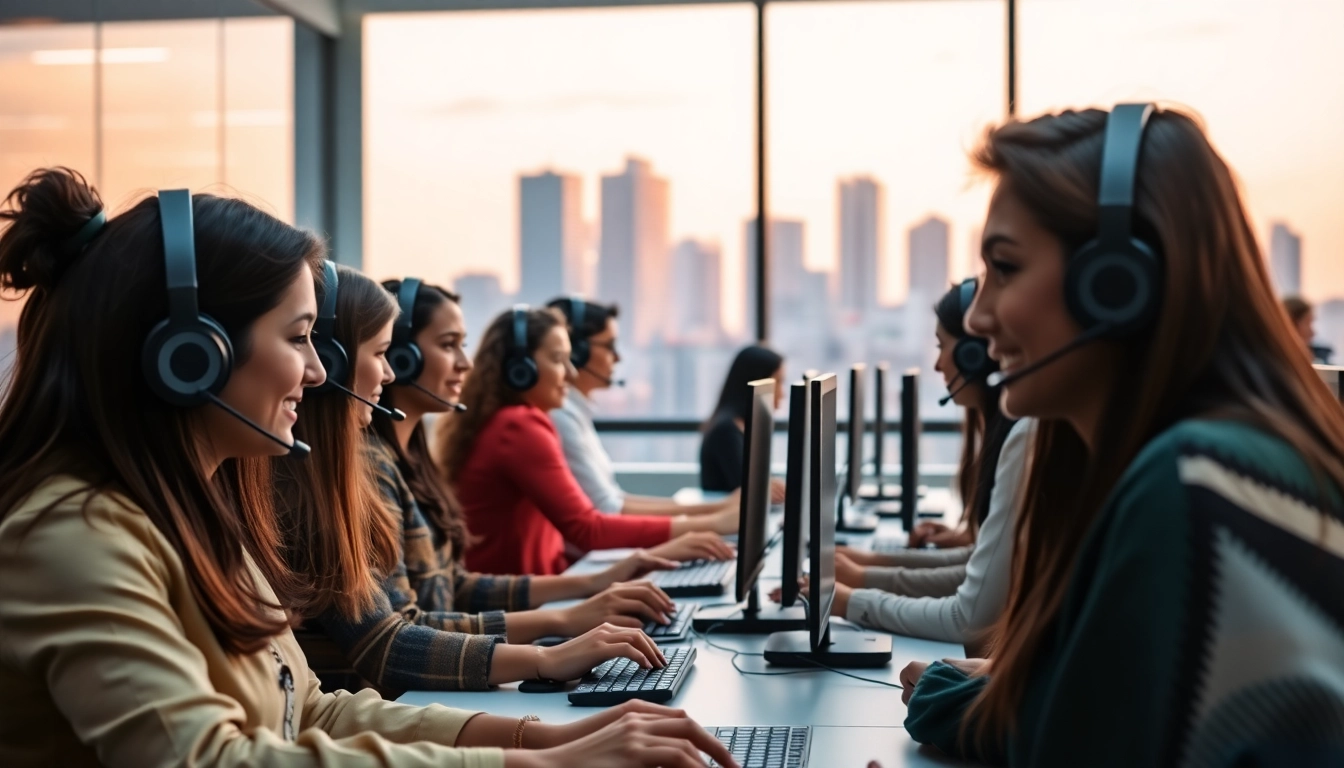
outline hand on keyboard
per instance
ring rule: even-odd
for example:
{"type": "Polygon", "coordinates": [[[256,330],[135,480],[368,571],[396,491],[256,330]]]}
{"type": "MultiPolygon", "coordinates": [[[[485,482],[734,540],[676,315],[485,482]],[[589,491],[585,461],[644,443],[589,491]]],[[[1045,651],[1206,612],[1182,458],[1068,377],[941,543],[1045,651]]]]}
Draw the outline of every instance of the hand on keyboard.
{"type": "Polygon", "coordinates": [[[596,594],[616,584],[641,578],[653,572],[677,568],[677,563],[644,550],[638,550],[592,577],[592,586],[589,594],[596,594]]]}
{"type": "Polygon", "coordinates": [[[619,584],[574,606],[560,610],[560,625],[557,629],[559,634],[577,636],[603,623],[622,627],[641,628],[649,621],[664,624],[668,622],[668,615],[675,610],[675,604],[661,589],[648,582],[635,582],[624,584],[619,584]]]}
{"type": "Polygon", "coordinates": [[[538,647],[538,661],[535,677],[562,680],[578,679],[588,673],[595,667],[611,659],[626,658],[646,669],[663,667],[667,660],[651,639],[639,629],[624,628],[604,624],[576,638],[552,647],[538,647]]]}
{"type": "Polygon", "coordinates": [[[735,557],[735,551],[715,533],[703,531],[688,532],[648,551],[654,555],[676,561],[683,561],[700,559],[725,560],[735,557]]]}
{"type": "Polygon", "coordinates": [[[645,766],[704,765],[699,754],[704,753],[722,765],[739,768],[726,747],[679,710],[641,701],[629,701],[579,721],[563,725],[539,724],[528,726],[540,740],[526,740],[528,746],[544,750],[532,753],[539,758],[538,764],[563,768],[641,768],[645,766]]]}

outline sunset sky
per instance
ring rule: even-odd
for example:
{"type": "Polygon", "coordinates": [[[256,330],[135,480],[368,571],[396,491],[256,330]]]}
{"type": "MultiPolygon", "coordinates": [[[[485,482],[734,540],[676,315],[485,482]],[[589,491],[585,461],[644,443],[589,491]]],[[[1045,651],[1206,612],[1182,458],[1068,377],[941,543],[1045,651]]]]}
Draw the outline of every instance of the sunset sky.
{"type": "MultiPolygon", "coordinates": [[[[672,236],[717,240],[724,252],[725,322],[735,327],[741,318],[742,223],[753,211],[753,8],[743,5],[666,8],[468,12],[372,16],[366,22],[366,265],[374,272],[419,272],[445,281],[464,271],[497,271],[510,289],[517,284],[517,174],[551,168],[583,176],[586,219],[597,219],[599,175],[619,171],[626,153],[642,156],[671,181],[672,236]]],[[[1240,174],[1262,239],[1273,220],[1286,220],[1304,239],[1304,291],[1315,299],[1344,294],[1344,219],[1334,213],[1344,201],[1344,88],[1344,54],[1335,37],[1344,26],[1344,3],[1228,0],[1022,0],[1019,5],[1019,113],[1151,98],[1187,106],[1203,116],[1216,143],[1240,174]]],[[[952,276],[965,272],[988,192],[968,176],[966,153],[986,125],[1004,117],[1004,5],[996,0],[942,0],[935,2],[782,3],[767,9],[771,214],[806,220],[808,264],[827,269],[836,255],[836,179],[858,173],[871,174],[886,186],[886,241],[880,287],[884,301],[898,302],[905,293],[906,229],[933,212],[953,221],[952,276]]]]}

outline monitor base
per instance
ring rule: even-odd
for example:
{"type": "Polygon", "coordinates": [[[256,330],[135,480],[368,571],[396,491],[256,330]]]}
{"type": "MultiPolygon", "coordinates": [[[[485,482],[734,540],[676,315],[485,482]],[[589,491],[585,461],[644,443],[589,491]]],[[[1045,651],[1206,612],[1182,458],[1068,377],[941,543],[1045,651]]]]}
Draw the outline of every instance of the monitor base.
{"type": "Polygon", "coordinates": [[[892,658],[892,645],[891,636],[887,635],[845,631],[841,632],[829,631],[831,643],[818,652],[811,648],[810,633],[806,630],[774,633],[768,638],[764,651],[764,660],[774,666],[791,667],[873,668],[887,666],[892,658]]]}
{"type": "Polygon", "coordinates": [[[691,622],[695,631],[702,634],[749,635],[770,634],[804,629],[806,625],[805,609],[800,605],[785,608],[774,604],[770,604],[750,613],[742,605],[700,609],[691,622]]]}

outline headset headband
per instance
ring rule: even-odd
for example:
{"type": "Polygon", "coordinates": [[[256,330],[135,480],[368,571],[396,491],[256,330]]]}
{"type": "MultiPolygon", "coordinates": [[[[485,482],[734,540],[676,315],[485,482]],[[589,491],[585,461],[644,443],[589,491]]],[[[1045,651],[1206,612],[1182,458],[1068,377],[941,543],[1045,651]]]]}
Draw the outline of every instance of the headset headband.
{"type": "Polygon", "coordinates": [[[158,196],[165,255],[169,317],[173,324],[183,324],[195,322],[199,317],[194,241],[193,211],[190,192],[185,189],[159,191],[158,196]]]}
{"type": "Polygon", "coordinates": [[[959,293],[959,313],[963,319],[962,321],[964,326],[964,317],[969,311],[970,307],[974,300],[978,282],[976,278],[972,277],[966,279],[961,283],[959,293]]]}
{"type": "Polygon", "coordinates": [[[583,299],[578,297],[570,297],[570,314],[571,326],[576,336],[584,336],[582,328],[585,319],[586,305],[583,299]]]}
{"type": "Polygon", "coordinates": [[[334,338],[334,324],[339,286],[339,277],[335,263],[329,259],[323,260],[324,279],[324,295],[322,304],[313,330],[317,335],[328,338],[334,338]]]}
{"type": "Polygon", "coordinates": [[[412,326],[412,316],[415,304],[421,284],[421,279],[408,277],[401,282],[398,293],[399,314],[394,327],[399,330],[404,330],[408,336],[412,326]]]}
{"type": "Polygon", "coordinates": [[[527,315],[530,308],[528,304],[518,304],[513,307],[513,327],[514,347],[517,352],[522,355],[526,355],[527,351],[526,325],[527,315]]]}
{"type": "Polygon", "coordinates": [[[1099,210],[1098,240],[1103,244],[1129,243],[1132,232],[1132,214],[1139,157],[1146,125],[1154,110],[1152,103],[1139,104],[1120,104],[1114,107],[1107,120],[1098,198],[1099,210]]]}

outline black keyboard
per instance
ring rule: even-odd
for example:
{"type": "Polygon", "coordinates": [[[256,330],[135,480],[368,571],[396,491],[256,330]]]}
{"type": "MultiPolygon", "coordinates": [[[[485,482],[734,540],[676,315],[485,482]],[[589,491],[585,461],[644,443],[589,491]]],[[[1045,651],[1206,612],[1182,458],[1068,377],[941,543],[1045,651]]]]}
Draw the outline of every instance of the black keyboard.
{"type": "Polygon", "coordinates": [[[675,612],[671,617],[671,622],[665,626],[651,621],[646,623],[643,628],[644,632],[655,640],[661,643],[681,642],[687,638],[692,625],[691,620],[699,606],[693,603],[675,603],[676,607],[675,612]]]}
{"type": "Polygon", "coordinates": [[[648,576],[649,580],[672,597],[687,597],[720,596],[725,592],[727,583],[735,576],[736,560],[716,561],[702,560],[684,562],[678,569],[667,571],[655,571],[648,576]]]}
{"type": "MultiPolygon", "coordinates": [[[[809,759],[811,729],[807,726],[739,726],[735,727],[707,727],[708,731],[727,747],[738,764],[744,768],[806,768],[809,759]]],[[[709,766],[721,766],[718,762],[710,760],[709,766]]]]}
{"type": "Polygon", "coordinates": [[[577,706],[614,706],[631,699],[640,699],[656,703],[664,703],[674,697],[679,690],[694,661],[696,653],[693,648],[662,649],[667,662],[664,668],[643,669],[630,659],[622,658],[607,661],[592,670],[568,696],[570,703],[577,706]]]}

